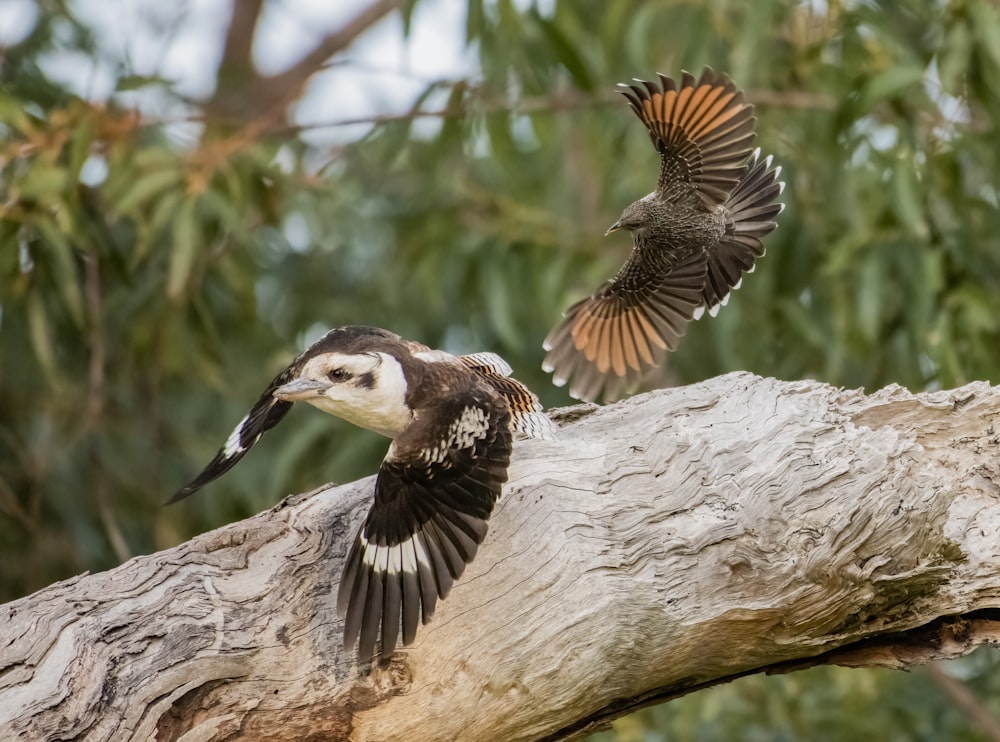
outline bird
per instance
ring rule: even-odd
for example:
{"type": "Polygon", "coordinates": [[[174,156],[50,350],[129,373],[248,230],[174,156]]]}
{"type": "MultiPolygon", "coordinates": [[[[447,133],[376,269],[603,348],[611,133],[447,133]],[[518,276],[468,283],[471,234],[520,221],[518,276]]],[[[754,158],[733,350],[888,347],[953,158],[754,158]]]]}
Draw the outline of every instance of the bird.
{"type": "Polygon", "coordinates": [[[658,366],[667,351],[675,350],[690,320],[699,318],[707,310],[713,317],[765,252],[762,238],[776,228],[775,219],[784,206],[776,200],[783,191],[779,167],[751,146],[755,133],[753,108],[727,76],[706,67],[698,78],[685,71],[679,84],[660,73],[658,83],[636,80],[634,84],[619,84],[619,91],[645,126],[661,161],[656,190],[628,205],[606,232],[631,231],[634,245],[622,269],[590,296],[572,305],[545,339],[543,369],[553,374],[553,382],[560,387],[570,381],[569,395],[584,401],[613,401],[634,390],[645,375],[658,366]]]}
{"type": "Polygon", "coordinates": [[[344,646],[349,649],[357,643],[359,662],[371,663],[379,646],[382,659],[390,659],[402,634],[402,646],[413,643],[419,623],[429,622],[439,598],[444,599],[475,555],[487,532],[487,523],[507,477],[514,435],[554,441],[555,427],[533,392],[511,376],[512,369],[499,355],[488,352],[457,356],[405,339],[387,329],[345,325],[328,331],[274,378],[202,472],[170,498],[169,504],[188,496],[231,469],[267,431],[280,422],[295,402],[302,402],[392,439],[375,481],[373,503],[348,552],[338,590],[337,611],[345,619],[344,646]]]}

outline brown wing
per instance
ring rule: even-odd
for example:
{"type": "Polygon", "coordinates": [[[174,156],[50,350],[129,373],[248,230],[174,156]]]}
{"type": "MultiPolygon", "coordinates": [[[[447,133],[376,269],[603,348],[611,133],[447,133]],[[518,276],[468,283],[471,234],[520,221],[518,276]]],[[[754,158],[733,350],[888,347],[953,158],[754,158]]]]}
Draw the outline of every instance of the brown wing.
{"type": "Polygon", "coordinates": [[[556,431],[551,419],[547,416],[539,399],[526,385],[510,376],[512,369],[503,358],[491,352],[482,352],[457,357],[463,364],[477,372],[507,403],[511,416],[511,424],[514,431],[526,437],[547,440],[556,440],[556,431]]]}
{"type": "Polygon", "coordinates": [[[592,296],[572,306],[562,321],[545,339],[544,346],[548,351],[542,367],[553,374],[553,383],[561,386],[571,379],[570,395],[581,400],[594,401],[603,393],[605,401],[613,401],[635,387],[643,375],[656,366],[666,351],[675,349],[697,307],[703,303],[702,291],[706,278],[706,251],[698,250],[681,257],[677,264],[665,266],[655,265],[652,258],[635,248],[617,277],[606,283],[592,296]]]}
{"type": "Polygon", "coordinates": [[[620,85],[631,107],[647,128],[654,145],[661,156],[661,167],[657,189],[657,196],[669,201],[689,192],[692,186],[709,207],[721,204],[736,185],[744,163],[750,154],[754,130],[753,106],[744,102],[743,95],[725,75],[717,75],[708,67],[698,80],[685,71],[679,86],[670,78],[659,75],[660,85],[642,80],[635,85],[620,85]]]}
{"type": "Polygon", "coordinates": [[[753,271],[756,259],[762,257],[766,251],[761,239],[776,228],[775,218],[783,209],[783,204],[777,201],[785,184],[779,180],[781,167],[771,167],[772,160],[770,156],[762,160],[758,149],[744,168],[738,183],[724,204],[727,215],[725,233],[718,243],[709,250],[707,279],[703,291],[703,305],[700,309],[706,309],[714,316],[720,307],[726,304],[732,290],[739,288],[743,273],[753,271]]]}

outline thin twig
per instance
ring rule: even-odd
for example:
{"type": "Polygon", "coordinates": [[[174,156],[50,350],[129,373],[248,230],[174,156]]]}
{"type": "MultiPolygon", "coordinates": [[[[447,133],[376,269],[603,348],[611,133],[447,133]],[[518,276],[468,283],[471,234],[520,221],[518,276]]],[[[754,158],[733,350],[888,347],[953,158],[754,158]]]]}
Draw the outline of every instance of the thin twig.
{"type": "MultiPolygon", "coordinates": [[[[103,329],[100,265],[98,258],[91,254],[86,254],[83,259],[85,274],[85,298],[90,327],[90,359],[88,371],[88,393],[81,433],[94,453],[94,460],[97,462],[95,434],[100,429],[106,406],[106,379],[105,370],[107,349],[103,329]]],[[[132,556],[110,500],[105,473],[98,467],[92,490],[98,514],[110,543],[119,561],[125,561],[132,556]]]]}

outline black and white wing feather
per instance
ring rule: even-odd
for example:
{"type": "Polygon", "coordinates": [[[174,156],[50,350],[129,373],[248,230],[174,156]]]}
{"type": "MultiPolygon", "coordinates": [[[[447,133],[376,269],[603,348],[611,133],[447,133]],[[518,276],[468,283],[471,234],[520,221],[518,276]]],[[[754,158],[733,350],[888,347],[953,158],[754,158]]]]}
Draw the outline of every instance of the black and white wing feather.
{"type": "Polygon", "coordinates": [[[357,641],[360,661],[372,659],[381,632],[381,656],[387,659],[395,649],[401,630],[403,646],[412,643],[419,623],[429,621],[439,598],[443,599],[474,556],[487,531],[487,522],[506,479],[512,446],[510,414],[503,403],[494,396],[477,390],[424,413],[394,440],[377,476],[373,505],[348,554],[338,594],[338,612],[345,617],[344,643],[349,648],[357,641]]]}
{"type": "Polygon", "coordinates": [[[228,471],[259,441],[264,432],[275,426],[288,413],[293,403],[276,399],[272,394],[276,389],[292,380],[296,374],[296,364],[293,364],[273,379],[245,417],[240,421],[216,455],[195,479],[179,490],[166,503],[173,503],[190,495],[228,471]]]}

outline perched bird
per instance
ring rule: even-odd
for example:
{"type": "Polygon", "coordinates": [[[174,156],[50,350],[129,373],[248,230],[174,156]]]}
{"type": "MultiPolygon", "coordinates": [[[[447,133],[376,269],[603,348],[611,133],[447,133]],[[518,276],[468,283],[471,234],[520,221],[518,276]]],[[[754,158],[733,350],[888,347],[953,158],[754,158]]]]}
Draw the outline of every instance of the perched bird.
{"type": "Polygon", "coordinates": [[[761,239],[774,229],[783,205],[775,201],[785,185],[778,181],[780,169],[751,149],[754,130],[753,108],[727,77],[706,68],[698,79],[685,72],[679,85],[661,74],[659,85],[644,81],[620,86],[631,107],[646,127],[661,160],[657,190],[628,206],[606,234],[624,229],[633,233],[633,248],[623,268],[590,297],[573,305],[545,340],[544,370],[554,373],[553,382],[561,386],[571,379],[570,395],[592,402],[602,395],[609,402],[634,389],[644,374],[657,365],[667,351],[675,350],[689,320],[699,317],[707,309],[713,316],[765,251],[761,239]]]}
{"type": "Polygon", "coordinates": [[[283,418],[297,400],[393,439],[375,481],[374,502],[348,554],[338,593],[338,613],[345,617],[344,643],[350,649],[357,641],[361,662],[372,659],[381,628],[381,657],[388,658],[395,649],[401,629],[403,645],[413,642],[419,621],[427,624],[439,598],[443,599],[473,557],[487,532],[487,522],[507,476],[514,432],[534,438],[555,439],[555,429],[534,394],[514,378],[506,361],[491,352],[459,356],[431,349],[379,328],[347,326],[329,331],[276,376],[204,470],[171,498],[170,503],[187,496],[232,468],[263,435],[283,418]]]}

